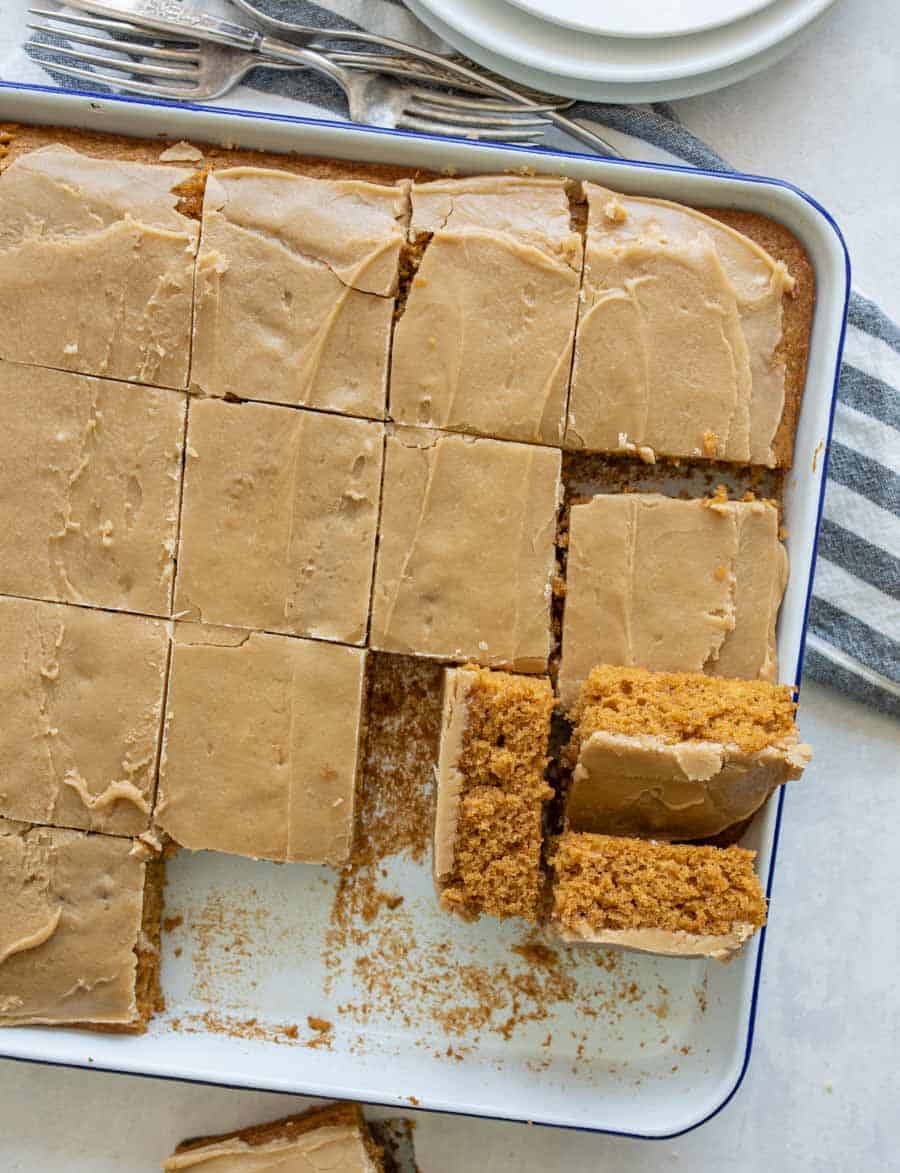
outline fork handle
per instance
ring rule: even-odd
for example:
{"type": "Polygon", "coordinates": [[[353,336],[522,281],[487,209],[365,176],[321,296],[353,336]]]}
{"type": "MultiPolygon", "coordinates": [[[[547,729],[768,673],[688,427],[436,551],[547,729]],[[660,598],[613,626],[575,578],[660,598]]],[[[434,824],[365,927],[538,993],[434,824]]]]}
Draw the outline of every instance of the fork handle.
{"type": "Polygon", "coordinates": [[[275,62],[312,68],[329,76],[337,82],[343,92],[347,95],[345,68],[333,62],[326,56],[312,48],[305,48],[266,34],[259,37],[256,43],[256,50],[260,55],[270,59],[269,64],[275,62]]]}

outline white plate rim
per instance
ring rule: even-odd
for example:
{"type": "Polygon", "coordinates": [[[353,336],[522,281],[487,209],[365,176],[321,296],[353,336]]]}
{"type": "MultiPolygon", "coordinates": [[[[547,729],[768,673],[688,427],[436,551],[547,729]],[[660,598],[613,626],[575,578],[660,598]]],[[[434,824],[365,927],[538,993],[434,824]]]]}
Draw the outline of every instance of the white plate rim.
{"type": "MultiPolygon", "coordinates": [[[[671,43],[662,38],[663,57],[654,64],[644,59],[616,64],[614,58],[624,52],[624,47],[636,43],[618,38],[592,37],[542,21],[500,0],[417,0],[415,7],[440,19],[447,27],[497,55],[551,74],[585,80],[624,83],[650,83],[682,79],[729,66],[766,50],[801,29],[830,7],[836,0],[782,0],[777,7],[768,7],[732,25],[679,39],[679,55],[673,56],[671,43]]],[[[655,41],[648,39],[639,44],[648,53],[655,41]]]]}
{"type": "Polygon", "coordinates": [[[719,16],[714,14],[714,6],[706,5],[709,13],[705,18],[696,18],[688,24],[674,27],[641,28],[637,26],[606,26],[600,21],[585,20],[578,15],[578,11],[586,7],[580,0],[556,0],[552,6],[540,0],[509,0],[510,3],[528,12],[536,18],[595,35],[633,39],[677,37],[717,28],[744,18],[779,0],[731,0],[732,11],[719,16]]]}
{"type": "Polygon", "coordinates": [[[496,54],[451,28],[423,6],[422,0],[403,0],[407,7],[438,36],[480,64],[502,74],[517,83],[585,102],[629,104],[676,100],[691,97],[738,83],[778,63],[801,45],[825,16],[824,12],[810,22],[770,48],[730,66],[699,73],[686,78],[644,83],[622,83],[575,79],[549,73],[496,54]]]}

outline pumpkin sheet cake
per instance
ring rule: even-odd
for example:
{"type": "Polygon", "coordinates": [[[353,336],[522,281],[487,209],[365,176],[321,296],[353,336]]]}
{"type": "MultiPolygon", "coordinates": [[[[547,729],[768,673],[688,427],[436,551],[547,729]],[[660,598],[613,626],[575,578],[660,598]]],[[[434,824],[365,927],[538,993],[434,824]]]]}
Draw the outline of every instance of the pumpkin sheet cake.
{"type": "Polygon", "coordinates": [[[713,837],[751,817],[779,785],[799,778],[811,757],[810,747],[800,741],[795,721],[796,703],[788,686],[686,673],[651,673],[644,669],[600,666],[592,670],[569,717],[574,727],[566,755],[573,772],[566,794],[566,822],[574,830],[685,840],[713,837]]]}
{"type": "MultiPolygon", "coordinates": [[[[751,852],[687,843],[738,826],[809,759],[794,727],[795,698],[778,680],[774,632],[788,571],[777,503],[748,492],[790,465],[816,288],[802,245],[778,224],[752,213],[687,207],[559,177],[445,175],[319,158],[190,147],[51,128],[9,127],[0,161],[0,703],[0,1024],[38,1022],[140,1030],[157,1003],[160,850],[176,847],[344,867],[352,857],[366,722],[369,651],[444,664],[443,725],[435,769],[434,874],[442,907],[465,916],[524,916],[563,940],[726,958],[766,920],[751,852]],[[738,493],[676,499],[673,462],[727,462],[738,493]],[[631,492],[623,458],[643,459],[661,491],[631,492]]],[[[355,1170],[380,1168],[358,1118],[333,1114],[182,1146],[164,1167],[258,1168],[290,1158],[299,1170],[327,1132],[355,1170]]]]}

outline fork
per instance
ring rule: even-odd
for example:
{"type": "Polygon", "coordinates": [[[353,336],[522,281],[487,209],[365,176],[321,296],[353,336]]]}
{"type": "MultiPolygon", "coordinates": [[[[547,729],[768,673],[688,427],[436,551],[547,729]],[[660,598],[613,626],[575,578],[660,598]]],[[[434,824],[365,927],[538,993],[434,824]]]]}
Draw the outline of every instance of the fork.
{"type": "MultiPolygon", "coordinates": [[[[416,46],[362,30],[328,29],[276,18],[263,11],[256,0],[230,0],[233,4],[264,29],[292,43],[307,46],[319,46],[323,40],[357,41],[379,46],[402,54],[406,57],[449,73],[457,79],[456,86],[464,80],[477,84],[499,98],[531,104],[529,98],[502,76],[491,74],[461,55],[447,58],[416,46]]],[[[621,157],[621,152],[601,135],[561,113],[559,108],[547,109],[548,119],[561,130],[588,145],[601,154],[611,157],[621,157]]],[[[148,0],[71,0],[79,6],[113,2],[145,6],[148,0]]],[[[197,0],[180,0],[183,9],[191,9],[197,0]]]]}
{"type": "MultiPolygon", "coordinates": [[[[33,8],[28,12],[38,18],[28,25],[32,30],[62,37],[84,49],[32,41],[28,48],[53,55],[46,64],[63,76],[92,81],[144,96],[196,102],[219,97],[242,79],[252,68],[316,69],[338,82],[347,97],[350,119],[357,123],[478,139],[530,141],[540,136],[548,120],[537,116],[537,107],[526,108],[488,98],[462,97],[404,84],[366,69],[350,68],[317,51],[292,47],[293,63],[277,61],[253,53],[210,42],[190,42],[151,32],[124,21],[94,15],[64,15],[53,11],[33,8]]],[[[344,56],[356,60],[362,55],[350,53],[344,56]]]]}
{"type": "MultiPolygon", "coordinates": [[[[326,42],[338,41],[370,44],[452,73],[459,80],[479,84],[494,96],[512,102],[520,109],[534,111],[536,103],[518,92],[511,83],[478,73],[466,65],[413,45],[359,29],[338,29],[301,24],[270,17],[251,0],[230,0],[240,9],[256,22],[252,28],[212,14],[205,6],[206,0],[68,0],[74,7],[136,23],[171,35],[194,36],[199,40],[230,44],[277,59],[293,59],[290,50],[297,46],[319,51],[326,42]],[[269,31],[268,35],[259,31],[259,26],[269,31]]],[[[616,157],[621,153],[601,135],[554,109],[547,109],[547,118],[558,128],[587,144],[597,153],[616,157]]],[[[497,137],[509,139],[509,134],[497,137]]]]}

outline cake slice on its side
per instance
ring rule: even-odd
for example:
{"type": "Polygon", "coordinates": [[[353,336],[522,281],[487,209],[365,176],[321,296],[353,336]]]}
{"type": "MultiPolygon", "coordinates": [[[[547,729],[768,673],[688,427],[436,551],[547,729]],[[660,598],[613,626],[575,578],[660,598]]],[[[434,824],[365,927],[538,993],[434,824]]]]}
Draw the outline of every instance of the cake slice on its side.
{"type": "Polygon", "coordinates": [[[201,1168],[212,1173],[237,1173],[244,1170],[260,1173],[267,1170],[280,1170],[284,1173],[318,1173],[327,1169],[342,1173],[386,1173],[382,1149],[375,1143],[358,1104],[346,1103],[325,1106],[269,1123],[218,1136],[185,1141],[161,1164],[164,1171],[201,1168]]]}
{"type": "Polygon", "coordinates": [[[566,806],[568,825],[573,830],[674,839],[697,839],[713,836],[753,815],[780,784],[800,777],[811,756],[811,747],[800,742],[794,718],[796,707],[790,688],[761,681],[734,680],[694,673],[654,673],[643,669],[598,666],[590,673],[571,715],[575,727],[566,755],[574,768],[566,806]]]}
{"type": "Polygon", "coordinates": [[[678,956],[704,956],[727,961],[766,921],[766,901],[753,865],[756,853],[739,847],[720,848],[568,832],[557,839],[549,861],[554,873],[550,932],[565,941],[618,946],[644,952],[678,956]]]}
{"type": "Polygon", "coordinates": [[[159,1004],[159,936],[162,907],[163,865],[142,842],[125,838],[31,825],[0,818],[0,1026],[67,1025],[114,1032],[142,1032],[159,1004]]]}
{"type": "Polygon", "coordinates": [[[541,856],[543,805],[553,792],[544,779],[551,717],[555,702],[549,680],[469,668],[445,671],[442,730],[437,771],[437,792],[434,846],[434,872],[443,907],[474,919],[483,914],[501,917],[519,916],[535,921],[542,887],[541,856]]]}

